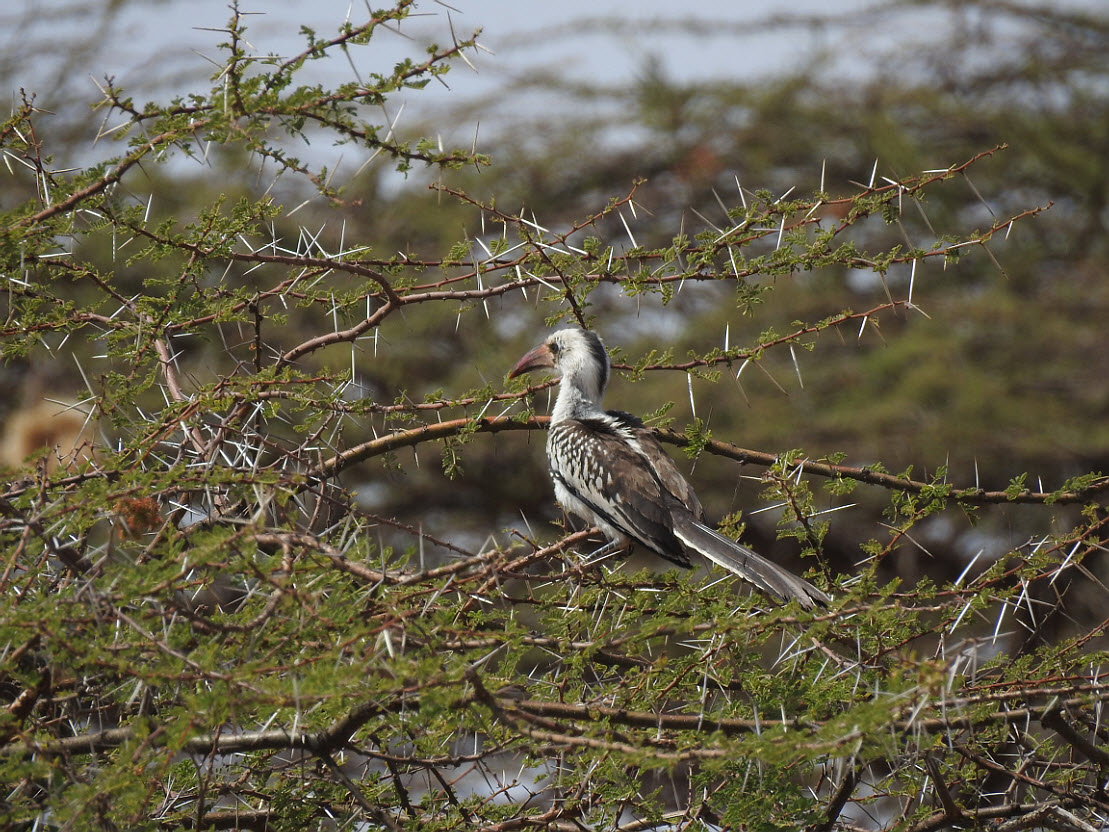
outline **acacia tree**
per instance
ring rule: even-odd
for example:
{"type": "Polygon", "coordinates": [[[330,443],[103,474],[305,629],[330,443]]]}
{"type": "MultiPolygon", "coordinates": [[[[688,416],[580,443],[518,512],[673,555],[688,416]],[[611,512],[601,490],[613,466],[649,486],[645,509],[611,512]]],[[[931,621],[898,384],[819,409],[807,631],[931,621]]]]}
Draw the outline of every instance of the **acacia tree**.
{"type": "Polygon", "coordinates": [[[450,182],[451,170],[489,160],[424,139],[402,140],[374,115],[396,90],[423,85],[477,45],[472,38],[329,91],[297,80],[309,63],[340,49],[354,54],[410,8],[404,3],[326,39],[309,32],[304,52],[288,59],[251,56],[236,13],[213,88],[166,104],[136,105],[110,83],[102,103],[124,148],[110,159],[76,173],[51,159],[47,123],[29,97],[0,130],[13,181],[33,195],[3,216],[4,352],[8,362],[74,362],[86,387],[75,407],[97,430],[88,447],[62,461],[41,453],[13,472],[0,498],[2,566],[0,764],[5,822],[11,828],[562,828],[937,829],[996,823],[998,828],[1096,829],[1105,824],[1104,605],[1105,478],[1091,471],[1047,489],[1020,476],[998,491],[949,480],[942,466],[925,478],[789,448],[745,449],[692,415],[683,425],[654,414],[660,437],[695,459],[729,459],[734,477],[756,470],[762,499],[779,507],[778,529],[835,603],[811,614],[742,594],[731,580],[590,564],[591,530],[556,532],[539,517],[515,520],[511,494],[542,469],[537,440],[550,381],[501,382],[512,356],[556,323],[603,327],[644,306],[679,319],[725,298],[756,323],[708,351],[614,356],[626,382],[658,375],[680,390],[715,389],[750,366],[799,368],[883,325],[927,313],[928,277],[976,252],[985,261],[1042,206],[941,235],[927,224],[928,200],[958,189],[994,147],[938,170],[787,197],[740,191],[721,222],[695,234],[644,214],[637,183],[568,223],[482,201],[450,182]],[[382,254],[340,230],[353,188],[295,155],[306,139],[344,141],[399,166],[437,169],[442,211],[463,211],[473,232],[437,252],[382,254]],[[997,559],[969,561],[953,580],[905,585],[879,576],[940,515],[979,516],[1003,504],[1037,530],[997,559]],[[884,298],[858,311],[836,298],[820,315],[758,330],[762,304],[779,282],[830,269],[864,272],[885,281],[884,298]],[[199,208],[154,204],[159,168],[198,155],[263,173],[248,183],[219,181],[199,208]],[[830,511],[880,498],[885,524],[856,539],[849,564],[829,555],[830,511]],[[373,511],[373,494],[403,493],[432,467],[453,478],[455,513],[415,501],[388,514],[373,511]],[[469,389],[458,371],[429,381],[412,368],[461,356],[480,342],[489,353],[486,383],[469,389]],[[499,493],[504,512],[456,529],[455,520],[487,490],[499,493]],[[325,232],[297,224],[305,186],[318,195],[325,232]],[[483,458],[497,451],[497,482],[473,472],[483,458]],[[899,244],[905,228],[928,245],[899,244]]]}

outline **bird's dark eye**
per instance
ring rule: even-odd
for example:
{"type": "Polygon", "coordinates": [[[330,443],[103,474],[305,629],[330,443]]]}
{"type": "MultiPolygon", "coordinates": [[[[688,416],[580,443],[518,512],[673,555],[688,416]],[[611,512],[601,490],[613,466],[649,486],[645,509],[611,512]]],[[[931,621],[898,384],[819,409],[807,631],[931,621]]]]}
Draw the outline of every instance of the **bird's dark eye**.
{"type": "Polygon", "coordinates": [[[551,342],[549,345],[549,349],[551,353],[557,355],[561,349],[560,345],[556,342],[551,342]]]}

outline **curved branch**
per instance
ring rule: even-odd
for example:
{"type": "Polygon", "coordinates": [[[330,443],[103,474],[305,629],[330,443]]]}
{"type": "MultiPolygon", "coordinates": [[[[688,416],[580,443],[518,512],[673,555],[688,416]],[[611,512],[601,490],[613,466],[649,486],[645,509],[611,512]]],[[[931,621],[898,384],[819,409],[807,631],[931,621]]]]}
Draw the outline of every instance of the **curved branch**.
{"type": "Polygon", "coordinates": [[[485,417],[478,419],[462,418],[408,429],[362,443],[324,461],[318,466],[307,473],[308,482],[314,482],[333,477],[350,466],[395,450],[429,441],[441,440],[466,433],[495,433],[512,430],[533,430],[546,428],[549,418],[534,416],[527,419],[508,417],[485,417]]]}
{"type": "MultiPolygon", "coordinates": [[[[120,181],[127,172],[161,144],[178,140],[181,136],[180,131],[169,131],[152,137],[135,150],[121,159],[112,170],[88,185],[75,191],[63,200],[8,225],[4,230],[9,232],[22,228],[32,227],[53,217],[74,209],[84,200],[107,189],[120,181]]],[[[206,122],[198,121],[189,126],[189,132],[203,128],[206,122]]]]}
{"type": "MultiPolygon", "coordinates": [[[[1086,488],[1062,492],[1041,492],[1025,491],[1015,494],[1005,491],[989,491],[973,487],[951,487],[944,496],[950,500],[969,505],[1012,503],[1050,504],[1055,503],[1073,504],[1086,502],[1097,495],[1109,490],[1109,477],[1103,477],[1086,488]]],[[[793,470],[824,477],[848,479],[893,490],[919,494],[927,490],[938,490],[935,483],[912,480],[869,469],[803,459],[792,465],[793,470]]],[[[705,451],[743,463],[769,467],[778,463],[781,457],[769,453],[745,449],[735,445],[710,438],[705,444],[705,451]]],[[[655,430],[661,441],[683,447],[690,445],[692,441],[688,437],[669,429],[655,430]]]]}
{"type": "MultiPolygon", "coordinates": [[[[495,433],[512,430],[533,430],[546,429],[550,417],[533,416],[526,419],[515,417],[484,417],[476,420],[463,418],[412,428],[362,443],[326,460],[306,474],[310,483],[335,476],[350,466],[401,448],[469,433],[495,433]]],[[[951,487],[943,497],[968,505],[1015,503],[1038,504],[1078,504],[1086,502],[1109,489],[1109,477],[1103,477],[1085,488],[1062,492],[1041,492],[1025,491],[1015,494],[1005,491],[992,491],[971,487],[951,487]]],[[[805,459],[793,464],[792,470],[823,477],[848,479],[888,489],[917,494],[937,489],[936,484],[908,479],[870,469],[805,459]]],[[[742,463],[768,468],[780,462],[779,455],[742,448],[733,444],[710,438],[705,443],[704,449],[709,452],[742,463]]],[[[654,429],[659,440],[680,447],[690,446],[691,439],[671,429],[654,429]]]]}

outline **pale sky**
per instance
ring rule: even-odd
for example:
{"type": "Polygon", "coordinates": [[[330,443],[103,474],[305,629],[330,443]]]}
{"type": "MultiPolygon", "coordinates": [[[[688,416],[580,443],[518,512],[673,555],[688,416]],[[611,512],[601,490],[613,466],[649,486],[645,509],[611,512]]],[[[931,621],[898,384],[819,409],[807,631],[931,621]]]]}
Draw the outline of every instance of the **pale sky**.
{"type": "MultiPolygon", "coordinates": [[[[765,0],[701,0],[685,9],[668,0],[562,0],[558,3],[509,0],[422,0],[398,32],[383,32],[367,46],[351,50],[353,66],[341,55],[311,64],[299,81],[334,85],[376,72],[386,74],[404,57],[422,60],[427,42],[450,43],[453,31],[461,39],[482,28],[479,41],[487,50],[467,53],[474,70],[459,61],[445,79],[450,89],[433,80],[425,91],[392,96],[383,117],[403,131],[429,120],[448,131],[447,144],[469,144],[478,128],[483,139],[584,104],[569,93],[513,88],[512,84],[540,72],[590,88],[626,85],[642,73],[648,58],[657,61],[672,82],[755,81],[795,70],[825,53],[836,56],[820,66],[823,75],[849,85],[875,73],[912,72],[913,60],[936,41],[964,45],[964,60],[994,61],[1006,56],[1001,48],[989,51],[995,35],[1012,33],[1023,25],[1008,15],[956,9],[942,2],[927,10],[874,11],[890,0],[791,0],[788,12],[768,10],[765,0]],[[452,125],[434,114],[476,99],[482,103],[452,125]]],[[[54,89],[64,87],[91,104],[100,97],[95,83],[110,75],[138,102],[168,99],[183,89],[205,90],[224,59],[218,45],[231,12],[227,0],[133,0],[106,31],[79,10],[97,0],[12,0],[0,13],[0,47],[15,66],[7,92],[14,102],[20,87],[39,91],[39,104],[49,109],[54,89]],[[78,66],[66,66],[67,51],[56,46],[82,37],[98,45],[78,66]]],[[[347,17],[357,24],[367,16],[366,0],[240,0],[240,10],[249,13],[247,38],[256,55],[290,55],[305,48],[299,25],[313,26],[321,40],[332,37],[347,17]]],[[[1055,7],[1101,8],[1105,0],[1044,0],[1055,7]]],[[[83,102],[76,117],[101,120],[100,114],[86,115],[83,102]]]]}
{"type": "MultiPolygon", "coordinates": [[[[448,75],[453,96],[490,95],[508,80],[539,69],[584,82],[619,83],[634,79],[648,55],[660,60],[668,76],[676,81],[760,78],[793,70],[819,50],[835,46],[842,57],[831,70],[846,77],[874,69],[864,55],[909,53],[929,41],[954,37],[973,27],[998,24],[977,13],[901,11],[883,14],[871,11],[881,0],[791,0],[788,13],[768,10],[764,0],[703,0],[677,12],[671,0],[563,0],[556,4],[523,0],[421,0],[399,34],[382,36],[355,54],[359,71],[386,71],[403,56],[420,57],[426,41],[450,42],[452,28],[462,38],[481,28],[480,42],[490,50],[469,55],[478,73],[460,65],[448,75]]],[[[122,18],[110,31],[98,36],[88,21],[68,12],[60,20],[49,13],[82,0],[27,0],[0,14],[0,22],[31,21],[19,32],[9,25],[7,49],[17,49],[48,33],[56,45],[68,37],[99,36],[102,44],[88,66],[72,71],[64,83],[84,85],[92,99],[97,95],[92,80],[112,75],[140,99],[166,93],[151,86],[163,83],[165,71],[205,78],[216,66],[204,59],[219,60],[220,33],[203,29],[223,27],[230,14],[227,0],[166,0],[128,3],[122,18]]],[[[250,12],[248,39],[260,54],[297,52],[303,45],[299,24],[311,25],[321,37],[330,37],[348,15],[356,22],[367,16],[363,0],[241,0],[240,9],[250,12]]],[[[37,49],[11,85],[42,89],[65,52],[37,49]]],[[[436,83],[437,89],[407,98],[409,106],[437,105],[447,93],[436,83]]],[[[319,80],[349,80],[350,68],[342,61],[331,61],[319,80]]],[[[1095,6],[1104,0],[1055,0],[1055,5],[1095,6]]]]}

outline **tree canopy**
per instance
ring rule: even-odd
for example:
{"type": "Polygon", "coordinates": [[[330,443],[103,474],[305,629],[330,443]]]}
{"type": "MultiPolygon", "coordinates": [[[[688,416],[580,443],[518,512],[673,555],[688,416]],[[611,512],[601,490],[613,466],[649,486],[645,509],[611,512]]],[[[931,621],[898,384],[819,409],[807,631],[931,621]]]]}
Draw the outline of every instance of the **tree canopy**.
{"type": "MultiPolygon", "coordinates": [[[[843,88],[812,70],[762,86],[682,86],[648,65],[638,86],[615,94],[632,145],[611,151],[602,136],[613,123],[585,114],[547,132],[541,149],[506,135],[458,148],[382,117],[398,91],[417,90],[478,53],[479,33],[418,49],[386,73],[358,73],[359,56],[414,9],[403,1],[303,37],[303,51],[284,57],[256,53],[246,33],[250,18],[233,7],[211,83],[141,105],[107,79],[95,135],[113,150],[88,164],[27,91],[0,128],[7,178],[0,204],[5,485],[0,493],[0,822],[5,828],[512,829],[1102,829],[1109,817],[1106,685],[1108,383],[1106,377],[1106,17],[1038,10],[1026,48],[987,68],[934,57],[906,76],[843,88]],[[827,610],[778,605],[708,571],[665,571],[654,558],[594,562],[597,531],[560,525],[540,448],[554,379],[505,379],[514,359],[556,325],[595,327],[605,337],[616,373],[611,405],[640,413],[675,453],[723,530],[804,573],[834,598],[827,610]],[[305,80],[307,67],[334,54],[350,56],[351,80],[329,87],[305,80]],[[342,144],[359,164],[328,168],[312,148],[342,144]]],[[[985,1],[971,6],[1029,21],[1025,6],[985,1]]]]}

